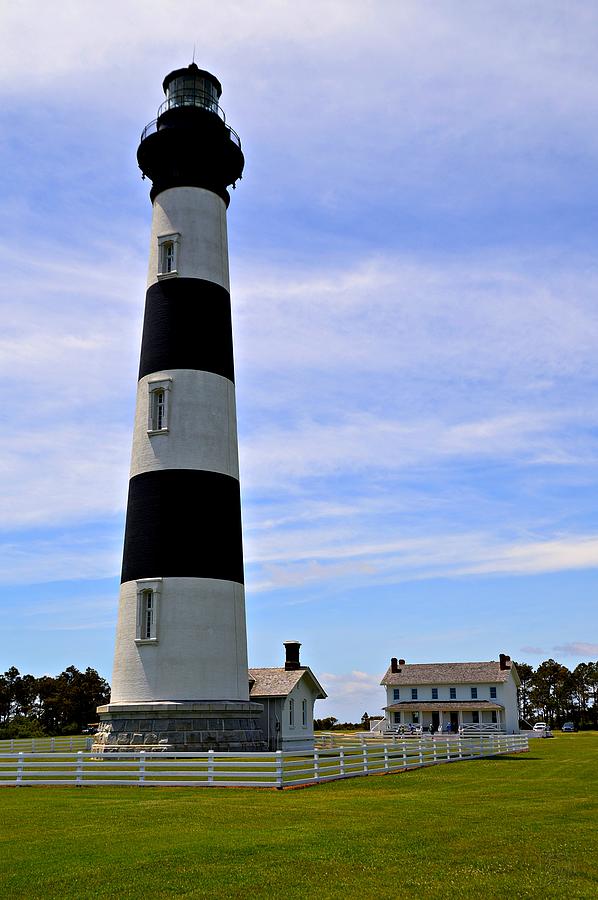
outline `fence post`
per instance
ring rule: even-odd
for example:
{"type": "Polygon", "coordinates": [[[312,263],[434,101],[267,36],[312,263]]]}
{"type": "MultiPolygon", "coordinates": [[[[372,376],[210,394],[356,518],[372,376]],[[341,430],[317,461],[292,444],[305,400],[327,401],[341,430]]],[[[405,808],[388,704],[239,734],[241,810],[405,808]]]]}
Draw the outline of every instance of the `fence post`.
{"type": "Polygon", "coordinates": [[[282,751],[278,750],[276,753],[275,763],[276,769],[276,780],[277,788],[282,789],[283,787],[283,760],[282,751]]]}
{"type": "Polygon", "coordinates": [[[88,750],[88,751],[92,749],[92,738],[90,737],[89,736],[86,740],[86,750],[88,750]]]}
{"type": "Polygon", "coordinates": [[[207,772],[208,780],[208,784],[214,784],[214,751],[209,749],[208,754],[208,767],[207,772]]]}
{"type": "Polygon", "coordinates": [[[139,785],[143,785],[145,781],[146,767],[145,769],[146,757],[146,751],[141,750],[139,754],[139,780],[138,778],[139,785]]]}
{"type": "Polygon", "coordinates": [[[345,748],[341,747],[339,752],[339,756],[340,774],[342,777],[345,773],[344,750],[344,749],[345,748]]]}
{"type": "Polygon", "coordinates": [[[17,769],[16,780],[16,785],[19,786],[22,782],[24,763],[24,754],[22,751],[18,753],[17,769]]]}
{"type": "Polygon", "coordinates": [[[385,772],[389,772],[389,762],[388,747],[385,743],[384,746],[384,766],[385,772]]]}
{"type": "Polygon", "coordinates": [[[74,747],[73,741],[73,737],[71,735],[69,742],[69,750],[72,751],[73,751],[74,747]]]}
{"type": "Polygon", "coordinates": [[[55,737],[51,737],[50,742],[50,752],[54,752],[55,750],[55,737]]]}
{"type": "Polygon", "coordinates": [[[315,748],[314,751],[313,765],[314,769],[314,780],[319,781],[319,752],[317,748],[315,748]]]}
{"type": "Polygon", "coordinates": [[[433,734],[432,739],[433,758],[433,762],[436,763],[437,761],[437,752],[435,736],[433,734]]]}
{"type": "Polygon", "coordinates": [[[77,755],[76,780],[76,786],[81,786],[83,781],[83,752],[78,750],[77,755]]]}
{"type": "Polygon", "coordinates": [[[366,747],[365,742],[362,746],[363,764],[363,770],[365,775],[369,774],[368,765],[367,747],[366,747]]]}
{"type": "Polygon", "coordinates": [[[463,759],[462,752],[462,739],[460,734],[459,733],[458,740],[458,753],[459,759],[463,759]]]}
{"type": "Polygon", "coordinates": [[[35,739],[32,739],[31,744],[31,751],[34,752],[35,752],[36,748],[36,744],[35,739]]]}
{"type": "Polygon", "coordinates": [[[422,738],[420,735],[418,742],[419,760],[419,764],[423,766],[423,751],[422,738]]]}
{"type": "Polygon", "coordinates": [[[10,742],[10,751],[11,753],[14,752],[14,739],[11,739],[10,742]]]}
{"type": "Polygon", "coordinates": [[[402,751],[403,767],[407,769],[407,763],[406,744],[405,739],[403,739],[402,746],[402,751]]]}

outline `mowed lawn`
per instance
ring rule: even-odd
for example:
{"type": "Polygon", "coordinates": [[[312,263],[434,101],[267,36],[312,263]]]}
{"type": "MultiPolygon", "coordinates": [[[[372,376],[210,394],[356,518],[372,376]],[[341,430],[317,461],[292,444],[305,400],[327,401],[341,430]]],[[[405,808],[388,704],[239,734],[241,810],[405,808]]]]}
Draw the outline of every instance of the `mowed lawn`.
{"type": "Polygon", "coordinates": [[[424,896],[429,897],[598,897],[598,734],[590,733],[530,741],[530,753],[447,765],[397,775],[364,777],[298,790],[140,788],[5,788],[0,790],[0,898],[137,898],[158,897],[303,898],[424,896]]]}

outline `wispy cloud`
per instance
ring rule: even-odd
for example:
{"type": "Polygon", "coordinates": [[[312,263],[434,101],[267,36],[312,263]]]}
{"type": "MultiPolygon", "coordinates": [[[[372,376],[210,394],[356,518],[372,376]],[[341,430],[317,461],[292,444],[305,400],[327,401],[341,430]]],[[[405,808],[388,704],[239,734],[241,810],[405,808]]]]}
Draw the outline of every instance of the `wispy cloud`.
{"type": "Polygon", "coordinates": [[[385,701],[385,691],[380,685],[381,676],[360,671],[354,670],[348,673],[334,673],[326,672],[318,673],[318,677],[328,694],[328,698],[324,701],[319,701],[315,710],[315,715],[320,718],[333,714],[337,719],[355,717],[357,709],[361,709],[359,715],[366,711],[372,714],[378,714],[385,701]]]}
{"type": "Polygon", "coordinates": [[[598,656],[598,643],[591,643],[580,641],[575,641],[555,646],[553,649],[557,652],[570,656],[579,656],[594,657],[598,656]]]}

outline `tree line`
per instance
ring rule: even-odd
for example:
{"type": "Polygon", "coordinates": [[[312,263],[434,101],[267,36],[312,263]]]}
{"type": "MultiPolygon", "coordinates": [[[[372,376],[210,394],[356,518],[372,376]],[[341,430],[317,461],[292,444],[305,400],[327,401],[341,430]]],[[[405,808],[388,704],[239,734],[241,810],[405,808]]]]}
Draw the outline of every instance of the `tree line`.
{"type": "Polygon", "coordinates": [[[46,675],[39,677],[28,674],[22,675],[14,665],[0,676],[0,739],[11,738],[78,734],[86,726],[97,721],[96,707],[108,702],[110,695],[110,687],[107,681],[101,677],[95,669],[89,668],[82,672],[72,665],[55,677],[46,675]]]}
{"type": "Polygon", "coordinates": [[[547,722],[550,727],[559,727],[566,721],[571,721],[579,728],[598,728],[598,662],[584,662],[577,665],[572,671],[552,658],[543,662],[535,669],[527,663],[514,662],[521,681],[521,686],[518,691],[520,718],[531,724],[539,720],[547,722]]]}
{"type": "MultiPolygon", "coordinates": [[[[52,735],[77,734],[90,723],[97,721],[96,707],[109,702],[110,686],[92,667],[82,672],[72,665],[56,676],[45,675],[40,677],[21,673],[13,666],[0,676],[0,738],[52,735]]],[[[598,661],[580,663],[572,671],[552,658],[543,662],[535,669],[527,663],[515,662],[521,683],[518,693],[520,718],[531,725],[538,720],[546,721],[552,727],[559,727],[565,721],[572,721],[579,728],[598,728],[598,661]]],[[[334,727],[343,729],[364,727],[364,714],[361,723],[340,723],[333,716],[314,722],[316,729],[329,730],[334,727]]]]}

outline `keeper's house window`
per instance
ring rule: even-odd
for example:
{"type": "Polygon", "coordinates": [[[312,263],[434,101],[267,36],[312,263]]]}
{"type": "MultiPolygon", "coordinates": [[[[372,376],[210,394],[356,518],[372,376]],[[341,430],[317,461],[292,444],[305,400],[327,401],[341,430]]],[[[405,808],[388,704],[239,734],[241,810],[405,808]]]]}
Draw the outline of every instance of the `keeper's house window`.
{"type": "Polygon", "coordinates": [[[491,685],[490,690],[490,698],[492,699],[496,699],[497,695],[497,691],[496,687],[492,687],[491,685]]]}
{"type": "Polygon", "coordinates": [[[303,698],[302,703],[302,723],[303,727],[307,727],[307,700],[303,698]]]}
{"type": "Polygon", "coordinates": [[[418,689],[416,688],[412,688],[411,691],[411,696],[412,700],[417,700],[418,698],[418,689]]]}
{"type": "Polygon", "coordinates": [[[148,382],[148,421],[147,430],[149,434],[164,433],[168,431],[169,397],[172,382],[172,378],[163,378],[161,379],[153,379],[148,382]]]}
{"type": "Polygon", "coordinates": [[[394,712],[393,715],[394,720],[394,724],[400,724],[401,722],[401,713],[399,712],[394,712]]]}
{"type": "Polygon", "coordinates": [[[472,723],[477,724],[479,724],[479,712],[477,711],[472,711],[472,723]]]}
{"type": "Polygon", "coordinates": [[[137,582],[137,606],[136,629],[136,643],[157,642],[159,597],[161,584],[161,579],[144,579],[137,582]]]}
{"type": "Polygon", "coordinates": [[[400,690],[399,688],[395,688],[394,690],[393,688],[393,700],[396,701],[400,700],[400,690]]]}
{"type": "Polygon", "coordinates": [[[431,691],[432,700],[437,700],[438,698],[438,688],[432,688],[431,691]]]}
{"type": "Polygon", "coordinates": [[[180,234],[176,233],[158,237],[158,277],[163,278],[172,277],[178,274],[179,253],[180,241],[180,234]]]}
{"type": "Polygon", "coordinates": [[[477,699],[478,697],[478,691],[476,687],[472,687],[471,690],[471,699],[477,699]]]}
{"type": "Polygon", "coordinates": [[[450,689],[449,687],[449,696],[451,700],[457,699],[456,698],[456,688],[451,687],[450,689]]]}
{"type": "Polygon", "coordinates": [[[290,698],[289,703],[289,726],[294,728],[295,723],[294,700],[290,698]]]}
{"type": "Polygon", "coordinates": [[[497,712],[493,710],[491,712],[491,721],[493,724],[497,724],[497,712]]]}

